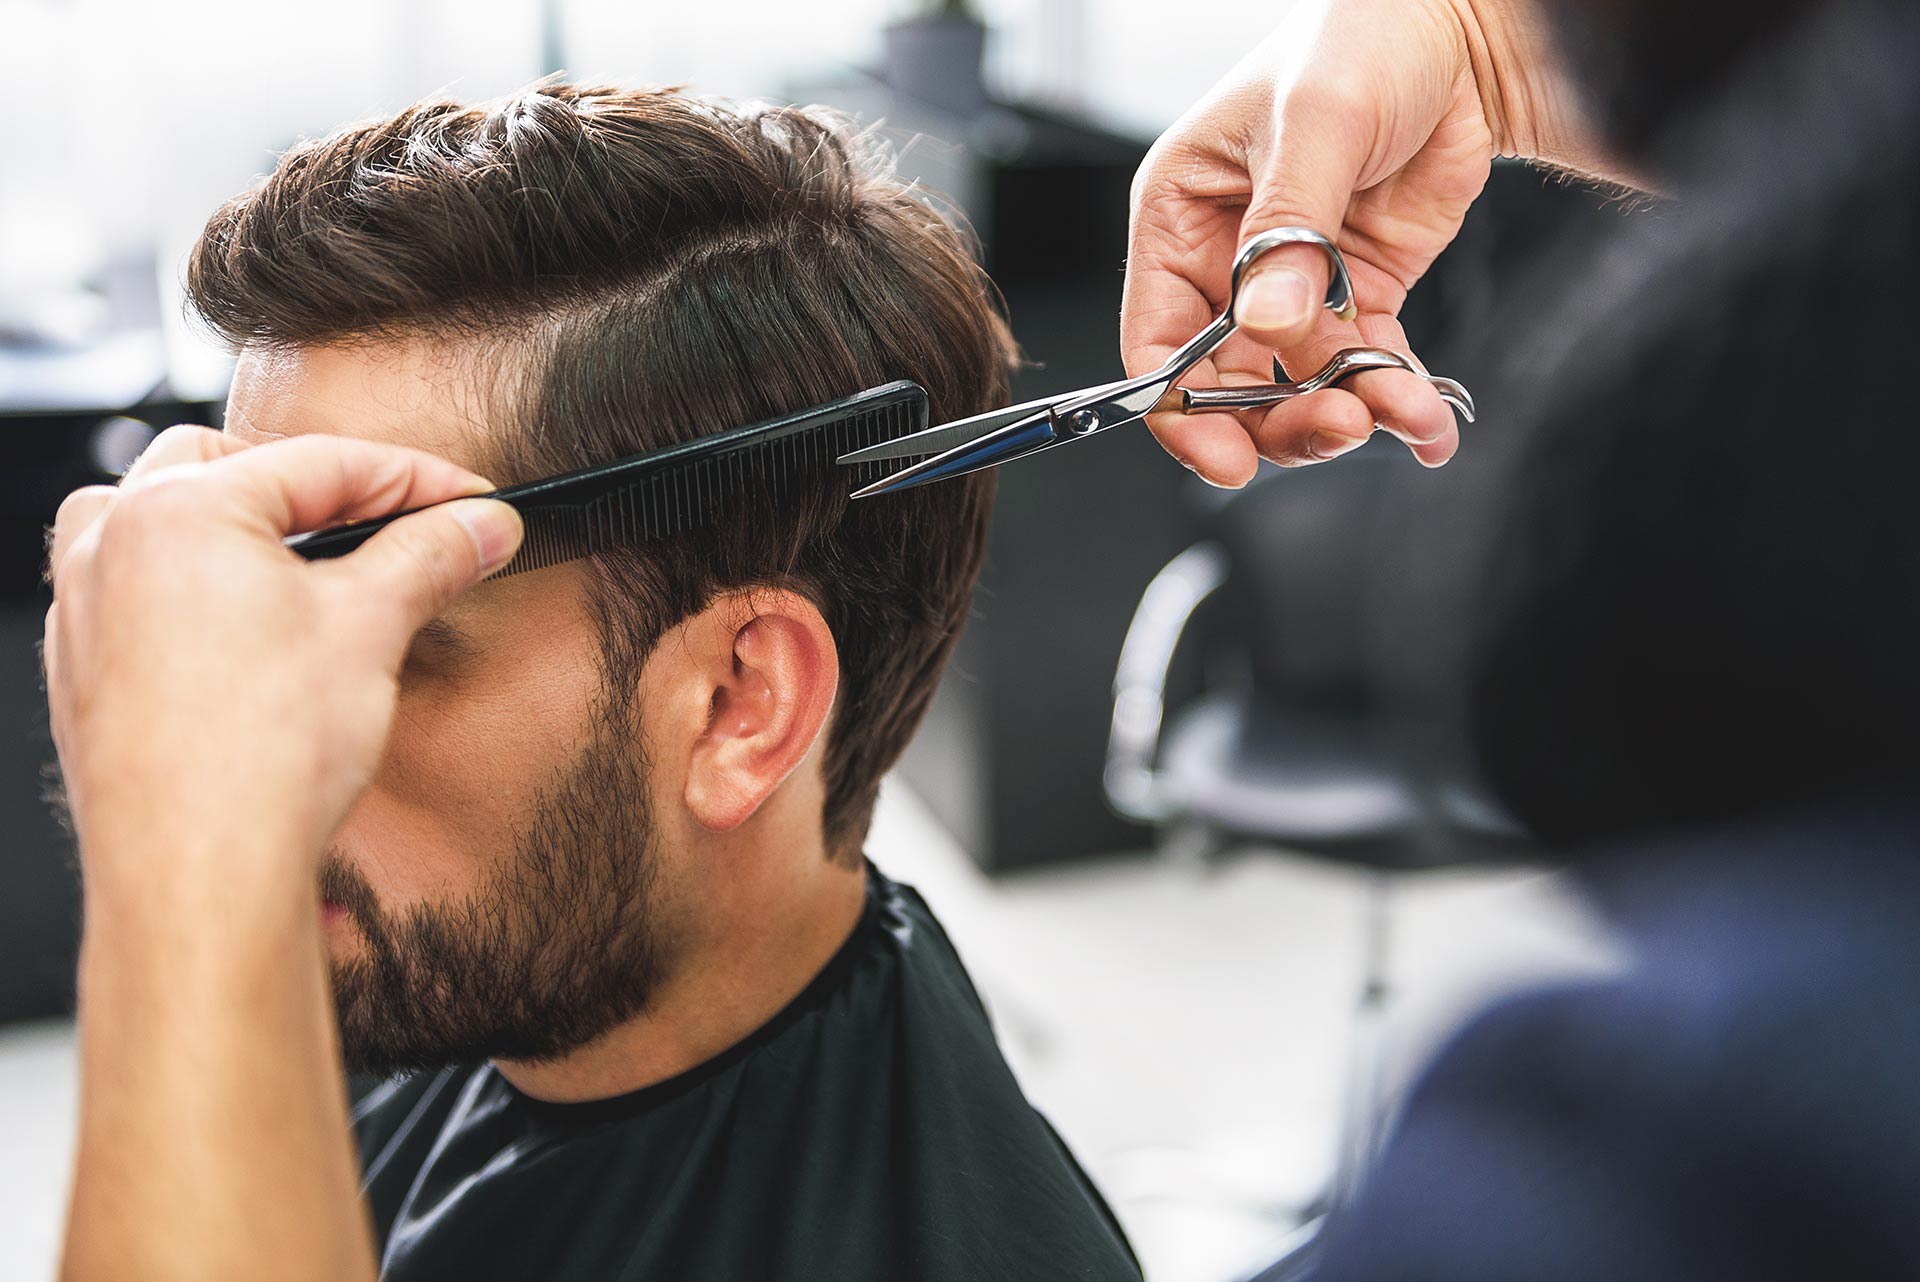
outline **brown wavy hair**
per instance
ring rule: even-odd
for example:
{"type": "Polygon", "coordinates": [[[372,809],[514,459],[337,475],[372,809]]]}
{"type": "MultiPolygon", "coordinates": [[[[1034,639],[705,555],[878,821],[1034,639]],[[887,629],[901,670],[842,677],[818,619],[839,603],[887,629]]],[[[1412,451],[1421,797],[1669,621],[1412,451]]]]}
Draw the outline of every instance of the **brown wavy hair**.
{"type": "MultiPolygon", "coordinates": [[[[923,384],[938,422],[1004,403],[1013,349],[998,298],[962,230],[936,206],[891,174],[884,147],[840,118],[814,109],[733,106],[671,90],[576,86],[548,81],[489,105],[432,101],[291,149],[269,176],[215,213],[191,255],[186,281],[192,308],[231,343],[300,346],[418,337],[469,344],[502,374],[485,451],[501,484],[579,467],[783,413],[903,377],[923,384]]],[[[724,592],[771,584],[801,591],[820,607],[840,648],[841,690],[826,747],[823,827],[830,852],[853,858],[869,824],[879,782],[918,726],[967,611],[982,557],[992,482],[982,475],[850,505],[844,481],[823,474],[782,507],[593,561],[591,580],[607,679],[631,687],[658,636],[724,592]]]]}

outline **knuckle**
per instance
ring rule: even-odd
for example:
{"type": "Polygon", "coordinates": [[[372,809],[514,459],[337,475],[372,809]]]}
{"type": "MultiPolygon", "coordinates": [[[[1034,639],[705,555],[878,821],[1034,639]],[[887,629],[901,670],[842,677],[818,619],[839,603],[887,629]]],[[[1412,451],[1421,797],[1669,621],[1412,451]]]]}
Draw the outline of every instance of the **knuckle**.
{"type": "Polygon", "coordinates": [[[116,497],[110,508],[90,527],[94,537],[78,542],[63,556],[62,570],[77,559],[98,555],[118,560],[137,555],[151,556],[173,534],[187,528],[206,506],[195,482],[199,465],[185,465],[129,483],[116,497]]]}
{"type": "Polygon", "coordinates": [[[1175,153],[1184,148],[1184,143],[1170,135],[1166,135],[1155,142],[1149,149],[1136,169],[1131,182],[1130,195],[1136,205],[1145,203],[1158,189],[1168,186],[1177,168],[1175,153]]]}
{"type": "Polygon", "coordinates": [[[114,492],[113,487],[94,485],[81,487],[67,494],[57,509],[54,524],[56,530],[80,520],[84,520],[87,515],[112,499],[114,492]]]}
{"type": "Polygon", "coordinates": [[[203,452],[208,438],[218,437],[219,433],[209,427],[193,424],[175,424],[164,429],[150,442],[140,457],[154,459],[169,457],[176,455],[191,457],[203,452]]]}
{"type": "Polygon", "coordinates": [[[281,457],[290,459],[331,458],[362,451],[367,445],[379,443],[362,442],[328,433],[308,433],[272,442],[261,448],[273,451],[281,457]]]}
{"type": "Polygon", "coordinates": [[[1291,121],[1295,127],[1308,129],[1345,126],[1357,117],[1377,108],[1378,97],[1371,92],[1364,77],[1335,66],[1303,79],[1288,92],[1277,108],[1282,119],[1291,121]]]}
{"type": "Polygon", "coordinates": [[[196,505],[195,493],[204,474],[204,464],[183,464],[128,483],[123,486],[110,514],[114,523],[142,526],[196,505]]]}
{"type": "Polygon", "coordinates": [[[1168,184],[1163,158],[1151,150],[1135,172],[1130,183],[1129,196],[1130,205],[1137,214],[1151,212],[1154,203],[1168,184]]]}
{"type": "Polygon", "coordinates": [[[46,577],[56,600],[73,598],[76,584],[83,581],[91,572],[97,541],[92,538],[78,542],[62,554],[58,562],[49,566],[46,577]]]}
{"type": "Polygon", "coordinates": [[[73,547],[69,547],[58,560],[49,559],[46,568],[46,583],[53,589],[56,602],[64,594],[71,595],[73,584],[92,560],[92,549],[85,543],[78,543],[73,547]]]}

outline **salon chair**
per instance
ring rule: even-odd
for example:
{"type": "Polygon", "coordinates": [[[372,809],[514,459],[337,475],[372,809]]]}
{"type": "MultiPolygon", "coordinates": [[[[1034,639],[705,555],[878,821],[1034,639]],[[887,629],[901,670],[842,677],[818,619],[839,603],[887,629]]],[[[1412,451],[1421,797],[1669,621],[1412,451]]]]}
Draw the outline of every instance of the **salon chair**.
{"type": "Polygon", "coordinates": [[[1265,468],[1248,488],[1216,500],[1200,521],[1204,536],[1153,577],[1137,607],[1119,661],[1104,784],[1111,804],[1124,816],[1153,826],[1163,854],[1197,862],[1238,846],[1272,848],[1347,865],[1365,874],[1362,982],[1349,1058],[1348,1094],[1333,1177],[1322,1195],[1301,1211],[1297,1266],[1310,1259],[1314,1225],[1352,1191],[1382,1130],[1377,1053],[1388,996],[1389,896],[1395,875],[1446,865],[1513,861],[1528,850],[1524,833],[1454,765],[1463,755],[1447,751],[1417,701],[1400,698],[1385,659],[1444,630],[1434,618],[1458,607],[1437,599],[1423,570],[1420,531],[1409,528],[1408,495],[1424,485],[1420,506],[1431,510],[1436,474],[1421,468],[1396,441],[1379,438],[1335,464],[1303,469],[1265,468]]]}
{"type": "Polygon", "coordinates": [[[1381,688],[1379,661],[1383,647],[1424,644],[1392,618],[1405,571],[1393,561],[1405,532],[1395,528],[1395,498],[1412,472],[1429,476],[1392,441],[1377,440],[1334,467],[1264,470],[1252,485],[1221,500],[1201,520],[1206,536],[1173,559],[1149,584],[1134,614],[1119,661],[1104,782],[1110,801],[1122,814],[1158,828],[1163,844],[1202,855],[1235,843],[1271,844],[1376,872],[1393,872],[1507,858],[1521,833],[1469,779],[1422,755],[1432,734],[1381,688]],[[1201,690],[1183,702],[1169,689],[1184,643],[1199,652],[1201,690]]]}

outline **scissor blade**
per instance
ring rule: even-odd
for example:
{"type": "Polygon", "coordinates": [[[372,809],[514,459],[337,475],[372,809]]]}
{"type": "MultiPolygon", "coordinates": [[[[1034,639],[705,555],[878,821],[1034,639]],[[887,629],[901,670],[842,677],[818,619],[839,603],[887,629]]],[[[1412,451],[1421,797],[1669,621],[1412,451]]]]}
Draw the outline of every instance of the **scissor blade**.
{"type": "Polygon", "coordinates": [[[922,457],[942,453],[973,439],[977,439],[1038,414],[1065,400],[1104,393],[1125,384],[1114,383],[1061,396],[1048,397],[975,415],[875,444],[839,457],[837,463],[844,464],[922,457]]]}
{"type": "Polygon", "coordinates": [[[986,436],[1008,425],[1028,418],[1052,404],[1052,400],[1042,400],[1019,405],[1011,406],[928,428],[867,447],[839,457],[837,462],[843,465],[906,458],[916,458],[943,453],[967,441],[986,436]]]}
{"type": "Polygon", "coordinates": [[[920,485],[966,474],[1012,460],[1049,447],[1063,439],[1055,427],[1051,409],[1043,409],[932,457],[910,465],[888,477],[855,491],[852,496],[856,499],[893,493],[920,485]]]}

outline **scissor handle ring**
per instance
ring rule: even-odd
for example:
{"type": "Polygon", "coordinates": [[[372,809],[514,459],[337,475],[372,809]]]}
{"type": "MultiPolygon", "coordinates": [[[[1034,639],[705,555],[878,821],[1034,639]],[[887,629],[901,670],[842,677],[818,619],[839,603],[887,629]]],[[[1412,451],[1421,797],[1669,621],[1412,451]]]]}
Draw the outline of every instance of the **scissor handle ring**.
{"type": "Polygon", "coordinates": [[[1214,320],[1175,351],[1158,371],[1138,381],[1142,387],[1161,384],[1153,390],[1155,397],[1180,379],[1196,363],[1208,355],[1235,331],[1234,304],[1246,270],[1260,257],[1283,244],[1312,244],[1322,249],[1330,259],[1331,271],[1325,306],[1341,319],[1350,320],[1356,315],[1352,286],[1343,257],[1331,241],[1311,229],[1300,227],[1279,227],[1263,232],[1247,241],[1238,251],[1230,276],[1230,294],[1225,308],[1214,320]]]}
{"type": "Polygon", "coordinates": [[[1321,249],[1330,260],[1330,280],[1323,306],[1343,321],[1355,320],[1357,312],[1351,280],[1343,256],[1333,242],[1316,231],[1304,227],[1287,226],[1270,229],[1251,238],[1240,247],[1233,264],[1227,312],[1231,315],[1245,273],[1259,259],[1272,250],[1286,244],[1311,244],[1321,249]]]}

